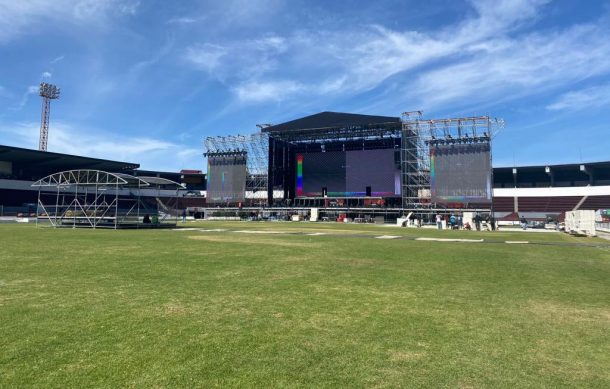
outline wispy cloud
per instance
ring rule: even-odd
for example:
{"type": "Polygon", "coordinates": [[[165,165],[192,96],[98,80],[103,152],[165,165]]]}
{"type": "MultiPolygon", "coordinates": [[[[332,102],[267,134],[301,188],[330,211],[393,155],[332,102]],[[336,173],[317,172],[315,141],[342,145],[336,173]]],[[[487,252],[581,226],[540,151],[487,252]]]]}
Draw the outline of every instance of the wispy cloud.
{"type": "Polygon", "coordinates": [[[112,16],[135,15],[139,6],[139,1],[133,0],[56,0],[52,1],[40,0],[17,1],[9,0],[0,0],[0,44],[5,43],[27,32],[41,31],[41,25],[47,25],[51,22],[62,22],[85,26],[89,28],[106,23],[112,16]]]}
{"type": "MultiPolygon", "coordinates": [[[[54,121],[49,132],[49,151],[139,163],[145,169],[152,169],[176,171],[186,167],[200,168],[203,162],[200,150],[183,145],[148,137],[127,137],[117,135],[120,131],[104,131],[92,128],[87,129],[80,126],[75,126],[62,122],[54,121]]],[[[39,123],[25,122],[12,125],[0,124],[0,134],[12,144],[23,147],[30,148],[34,147],[34,140],[38,140],[39,128],[39,123]]]]}
{"type": "MultiPolygon", "coordinates": [[[[494,54],[498,44],[505,44],[504,51],[510,50],[520,43],[519,39],[511,40],[507,35],[538,16],[540,9],[549,0],[524,0],[480,1],[471,1],[476,14],[462,22],[428,33],[413,31],[398,31],[377,25],[331,30],[298,30],[287,37],[275,36],[223,44],[205,43],[188,47],[186,57],[193,65],[228,82],[239,100],[252,102],[273,101],[278,99],[278,91],[283,99],[298,95],[304,90],[317,95],[337,92],[346,93],[358,93],[374,89],[393,76],[408,73],[426,67],[437,68],[441,60],[453,64],[466,64],[476,56],[488,57],[505,55],[505,52],[494,54]],[[281,86],[288,87],[283,91],[279,90],[281,86]]],[[[449,91],[448,96],[455,92],[449,91]]]]}
{"type": "Polygon", "coordinates": [[[275,101],[282,101],[288,96],[292,96],[306,90],[305,86],[294,81],[287,80],[285,81],[261,82],[252,81],[242,84],[233,89],[240,101],[248,102],[275,101]]]}
{"type": "Polygon", "coordinates": [[[173,17],[169,19],[166,23],[168,24],[187,25],[195,23],[201,22],[207,19],[208,18],[204,16],[198,17],[185,16],[181,17],[173,17]]]}
{"type": "Polygon", "coordinates": [[[184,59],[196,68],[205,72],[211,77],[224,82],[241,82],[245,80],[257,78],[273,70],[277,70],[281,56],[288,48],[286,40],[282,37],[275,35],[269,35],[254,39],[221,44],[208,42],[199,44],[193,44],[186,48],[184,59]]]}
{"type": "Polygon", "coordinates": [[[209,43],[200,44],[191,46],[186,49],[185,58],[196,67],[202,70],[204,70],[210,73],[215,72],[222,65],[221,59],[229,53],[228,49],[219,45],[209,43]]]}
{"type": "Polygon", "coordinates": [[[548,0],[513,0],[491,1],[474,0],[470,2],[475,13],[463,21],[432,32],[400,31],[377,25],[337,30],[298,30],[287,36],[274,36],[222,44],[206,43],[189,46],[186,57],[191,64],[226,83],[239,101],[251,103],[286,100],[308,94],[314,96],[333,94],[351,95],[369,91],[378,87],[391,78],[401,76],[402,93],[415,106],[438,108],[443,105],[485,103],[532,95],[610,72],[610,29],[602,22],[571,26],[564,29],[532,32],[520,28],[529,26],[537,20],[548,0]]]}
{"type": "Polygon", "coordinates": [[[174,44],[174,38],[169,38],[158,50],[157,52],[153,54],[151,58],[140,61],[133,65],[129,69],[129,75],[133,78],[148,68],[158,63],[172,51],[174,44]]]}
{"type": "Polygon", "coordinates": [[[561,95],[553,102],[545,107],[549,110],[554,111],[575,111],[593,108],[610,107],[610,84],[606,84],[604,85],[591,87],[575,91],[571,91],[561,95]]]}
{"type": "Polygon", "coordinates": [[[29,97],[34,94],[37,94],[39,90],[39,86],[34,85],[30,85],[23,94],[20,101],[19,101],[18,105],[17,105],[13,107],[9,107],[9,110],[16,111],[18,111],[24,108],[28,102],[29,101],[29,97]]]}
{"type": "Polygon", "coordinates": [[[471,103],[528,95],[532,95],[594,76],[610,72],[610,63],[607,59],[610,55],[610,42],[606,39],[608,32],[605,27],[586,25],[574,27],[558,33],[542,35],[533,34],[513,39],[501,39],[489,41],[487,46],[474,47],[472,56],[462,61],[428,71],[421,74],[415,83],[408,85],[409,89],[415,92],[422,103],[435,104],[454,101],[468,97],[471,103]]]}
{"type": "Polygon", "coordinates": [[[50,64],[53,65],[63,60],[65,57],[66,56],[63,55],[59,56],[50,61],[50,64]]]}

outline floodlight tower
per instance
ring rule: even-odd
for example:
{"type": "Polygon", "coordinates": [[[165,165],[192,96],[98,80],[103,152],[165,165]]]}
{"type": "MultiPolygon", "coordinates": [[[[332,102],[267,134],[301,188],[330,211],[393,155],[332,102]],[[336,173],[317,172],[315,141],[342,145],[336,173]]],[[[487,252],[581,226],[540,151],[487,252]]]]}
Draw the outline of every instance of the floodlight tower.
{"type": "Polygon", "coordinates": [[[41,125],[40,129],[39,150],[42,151],[47,151],[48,132],[49,128],[50,105],[50,101],[59,98],[60,92],[60,88],[54,85],[48,83],[42,82],[39,88],[39,95],[43,98],[42,103],[41,125]]]}

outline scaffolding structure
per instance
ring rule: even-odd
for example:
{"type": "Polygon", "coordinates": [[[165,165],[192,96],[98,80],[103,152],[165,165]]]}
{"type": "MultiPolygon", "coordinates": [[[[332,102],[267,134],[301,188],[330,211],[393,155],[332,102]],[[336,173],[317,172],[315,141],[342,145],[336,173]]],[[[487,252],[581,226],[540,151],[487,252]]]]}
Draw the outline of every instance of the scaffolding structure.
{"type": "Polygon", "coordinates": [[[430,119],[422,119],[423,111],[403,112],[402,121],[401,159],[402,183],[402,196],[403,208],[408,209],[437,208],[437,204],[431,204],[430,181],[430,145],[438,142],[455,143],[491,142],[492,138],[504,127],[504,120],[487,116],[456,118],[430,119]]]}
{"type": "Polygon", "coordinates": [[[373,148],[391,148],[400,149],[400,185],[401,193],[392,204],[405,210],[426,210],[445,208],[442,204],[431,204],[430,169],[430,145],[436,142],[462,143],[477,142],[489,142],[504,126],[504,120],[484,116],[453,118],[423,119],[423,111],[403,112],[401,120],[366,124],[333,125],[299,129],[265,129],[271,125],[258,125],[260,132],[250,135],[208,137],[204,141],[207,154],[245,151],[247,155],[247,170],[246,197],[250,199],[267,199],[269,206],[290,204],[294,199],[295,168],[293,159],[296,152],[308,152],[320,149],[324,151],[341,151],[332,149],[337,145],[342,146],[342,151],[352,147],[373,148]]]}
{"type": "Polygon", "coordinates": [[[50,174],[31,185],[38,188],[36,222],[49,222],[52,227],[89,228],[155,228],[175,226],[179,215],[177,204],[181,193],[185,191],[181,185],[173,181],[157,177],[138,177],[121,173],[112,173],[96,170],[72,170],[50,174]]]}
{"type": "Polygon", "coordinates": [[[235,152],[245,152],[247,157],[246,162],[247,176],[246,187],[246,191],[250,192],[248,197],[265,199],[267,194],[268,174],[269,142],[268,134],[260,132],[249,135],[223,136],[209,137],[205,138],[204,143],[206,154],[226,153],[235,152]]]}

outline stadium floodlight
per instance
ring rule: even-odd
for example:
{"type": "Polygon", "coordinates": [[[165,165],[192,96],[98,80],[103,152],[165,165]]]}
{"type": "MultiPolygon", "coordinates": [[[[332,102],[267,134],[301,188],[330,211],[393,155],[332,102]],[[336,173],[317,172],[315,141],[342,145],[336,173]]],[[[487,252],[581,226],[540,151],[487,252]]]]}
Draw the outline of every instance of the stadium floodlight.
{"type": "Polygon", "coordinates": [[[41,82],[39,88],[39,95],[43,98],[42,103],[41,125],[40,129],[39,150],[43,151],[47,150],[48,133],[49,127],[50,105],[50,101],[59,98],[60,94],[60,88],[52,84],[41,82]]]}
{"type": "Polygon", "coordinates": [[[42,97],[50,99],[55,99],[59,98],[60,94],[60,88],[52,84],[42,82],[39,87],[39,95],[42,97]]]}

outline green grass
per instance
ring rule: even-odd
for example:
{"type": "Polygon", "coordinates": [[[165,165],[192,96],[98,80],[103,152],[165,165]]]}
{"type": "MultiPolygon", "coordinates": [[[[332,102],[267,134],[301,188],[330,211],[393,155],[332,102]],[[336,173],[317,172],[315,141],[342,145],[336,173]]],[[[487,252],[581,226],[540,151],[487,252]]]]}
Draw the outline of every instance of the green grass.
{"type": "Polygon", "coordinates": [[[172,231],[124,231],[35,228],[30,225],[0,225],[0,387],[109,387],[222,386],[245,387],[293,386],[310,387],[551,387],[610,387],[610,247],[596,239],[579,239],[560,234],[528,234],[517,232],[460,232],[312,223],[209,223],[188,223],[187,227],[228,228],[226,232],[172,231]],[[460,243],[373,239],[367,236],[384,235],[483,238],[487,240],[529,240],[548,244],[460,243]],[[325,236],[243,234],[233,230],[325,231],[325,236]],[[598,247],[583,247],[564,243],[596,243],[598,247]]]}

